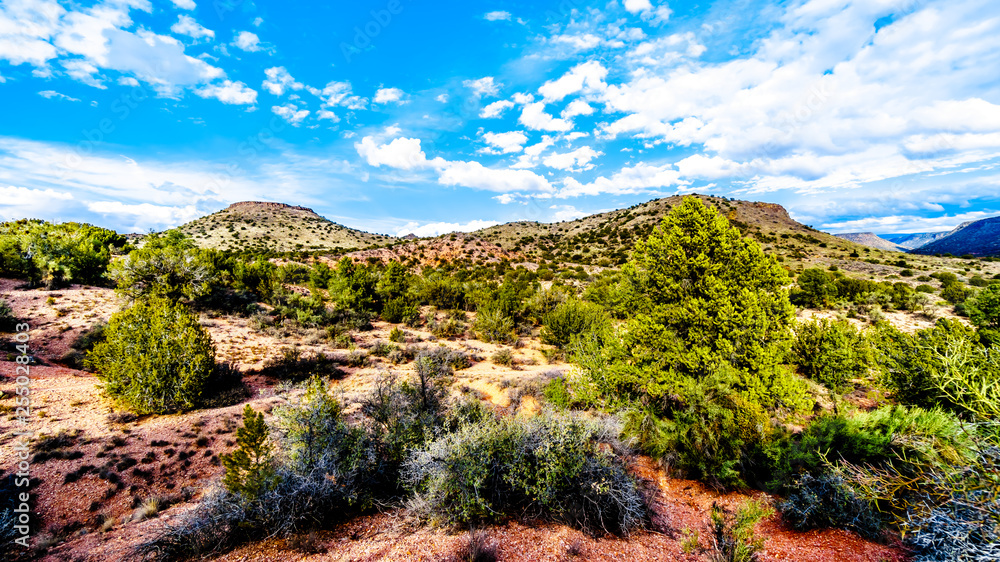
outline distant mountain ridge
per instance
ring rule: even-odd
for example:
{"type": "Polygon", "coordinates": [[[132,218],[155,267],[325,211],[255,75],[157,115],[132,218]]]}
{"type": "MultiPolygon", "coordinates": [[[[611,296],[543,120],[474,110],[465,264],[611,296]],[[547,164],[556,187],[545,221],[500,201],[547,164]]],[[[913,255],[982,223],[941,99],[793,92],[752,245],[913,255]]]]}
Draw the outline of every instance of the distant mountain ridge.
{"type": "Polygon", "coordinates": [[[915,253],[926,254],[941,254],[985,256],[1000,255],[1000,217],[992,217],[985,219],[963,223],[943,237],[922,246],[914,250],[915,253]]]}
{"type": "Polygon", "coordinates": [[[945,232],[925,233],[885,234],[879,235],[882,238],[898,245],[908,250],[912,250],[950,235],[951,231],[943,231],[945,232]]]}
{"type": "Polygon", "coordinates": [[[871,232],[861,232],[859,233],[847,233],[837,234],[836,236],[864,246],[889,251],[904,252],[908,249],[901,245],[881,237],[871,232]]]}

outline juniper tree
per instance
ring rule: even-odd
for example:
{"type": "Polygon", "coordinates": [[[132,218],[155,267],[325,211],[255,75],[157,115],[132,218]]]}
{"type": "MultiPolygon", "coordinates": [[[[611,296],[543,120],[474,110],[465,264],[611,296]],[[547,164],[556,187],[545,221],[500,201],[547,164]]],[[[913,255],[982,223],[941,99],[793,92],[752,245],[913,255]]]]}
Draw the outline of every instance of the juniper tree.
{"type": "Polygon", "coordinates": [[[222,455],[221,460],[225,470],[223,485],[229,492],[241,495],[244,499],[252,500],[268,489],[273,481],[272,448],[268,440],[269,431],[262,414],[257,412],[248,404],[243,411],[243,427],[237,429],[236,440],[238,447],[231,453],[222,455]]]}

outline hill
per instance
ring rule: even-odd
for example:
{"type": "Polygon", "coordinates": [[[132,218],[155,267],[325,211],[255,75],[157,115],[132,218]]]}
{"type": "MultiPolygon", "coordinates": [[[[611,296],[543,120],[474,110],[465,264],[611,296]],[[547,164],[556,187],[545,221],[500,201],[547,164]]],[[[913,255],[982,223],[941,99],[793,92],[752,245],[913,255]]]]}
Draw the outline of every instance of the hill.
{"type": "Polygon", "coordinates": [[[926,233],[886,234],[878,235],[884,239],[894,243],[908,250],[912,250],[932,242],[948,236],[949,232],[945,231],[946,232],[926,233]]]}
{"type": "Polygon", "coordinates": [[[278,203],[264,202],[239,202],[231,205],[225,209],[182,225],[179,229],[194,240],[200,247],[237,250],[268,250],[280,252],[330,250],[344,248],[360,249],[393,241],[394,237],[355,230],[333,222],[317,214],[309,208],[278,203]]]}
{"type": "MultiPolygon", "coordinates": [[[[507,250],[523,252],[528,258],[570,263],[594,264],[607,266],[624,263],[628,252],[639,239],[646,237],[670,209],[682,201],[682,195],[653,200],[627,208],[592,215],[575,220],[555,223],[543,223],[531,221],[514,222],[482,229],[472,233],[507,250]]],[[[746,235],[751,236],[778,254],[802,258],[819,253],[843,253],[857,251],[859,247],[851,242],[819,231],[793,220],[782,206],[776,204],[736,200],[718,197],[696,195],[708,205],[717,208],[746,235]]]]}
{"type": "Polygon", "coordinates": [[[914,252],[924,254],[941,254],[987,256],[1000,255],[1000,217],[992,217],[960,225],[946,236],[918,248],[914,252]]]}
{"type": "Polygon", "coordinates": [[[859,233],[849,233],[837,234],[836,236],[864,246],[890,251],[904,251],[907,249],[901,245],[880,237],[874,233],[868,232],[863,232],[859,233]]]}

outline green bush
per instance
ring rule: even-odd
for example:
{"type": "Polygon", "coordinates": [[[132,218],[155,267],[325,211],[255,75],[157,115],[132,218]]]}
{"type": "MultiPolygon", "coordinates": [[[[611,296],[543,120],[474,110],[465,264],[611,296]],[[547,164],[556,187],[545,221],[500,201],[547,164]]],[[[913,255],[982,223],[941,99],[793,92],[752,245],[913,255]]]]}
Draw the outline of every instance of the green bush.
{"type": "Polygon", "coordinates": [[[403,474],[405,483],[416,495],[409,505],[417,513],[443,524],[464,524],[524,513],[534,513],[565,522],[593,533],[627,533],[644,525],[647,517],[644,499],[634,478],[629,475],[621,458],[612,451],[622,451],[614,428],[572,417],[551,415],[525,420],[490,416],[474,424],[467,424],[413,452],[405,462],[403,474]],[[603,452],[600,443],[609,443],[611,451],[603,452]]]}
{"type": "Polygon", "coordinates": [[[182,305],[162,299],[140,300],[131,306],[113,314],[104,332],[104,339],[88,354],[86,362],[97,374],[107,394],[139,413],[164,413],[191,409],[198,404],[205,385],[215,366],[214,346],[208,333],[198,322],[198,318],[182,305]]]}
{"type": "Polygon", "coordinates": [[[792,293],[792,303],[811,308],[828,308],[838,294],[838,290],[834,276],[819,268],[809,268],[800,273],[797,279],[798,291],[792,293]]]}
{"type": "Polygon", "coordinates": [[[756,535],[754,528],[759,521],[773,514],[773,509],[756,499],[748,499],[741,503],[734,514],[729,514],[715,502],[712,506],[710,520],[714,543],[713,562],[752,562],[758,559],[758,553],[763,549],[764,538],[756,535]]]}
{"type": "Polygon", "coordinates": [[[790,488],[790,492],[786,499],[778,505],[783,517],[797,530],[807,530],[817,528],[839,528],[851,530],[866,538],[875,539],[879,537],[886,523],[869,500],[859,493],[842,476],[835,474],[824,474],[817,476],[807,473],[797,480],[790,488]]]}
{"type": "Polygon", "coordinates": [[[393,327],[389,335],[389,340],[395,343],[405,343],[405,335],[402,330],[399,329],[399,327],[393,327]]]}
{"type": "Polygon", "coordinates": [[[208,296],[218,282],[217,274],[203,251],[198,249],[188,239],[170,239],[166,241],[154,237],[149,239],[144,247],[134,251],[111,265],[109,274],[116,284],[119,293],[131,299],[154,297],[175,300],[183,299],[196,300],[208,296]]]}
{"type": "Polygon", "coordinates": [[[410,323],[419,317],[419,311],[416,305],[410,302],[409,298],[403,297],[397,297],[386,302],[383,308],[381,315],[383,320],[390,323],[410,323]]]}
{"type": "Polygon", "coordinates": [[[586,332],[598,331],[604,328],[610,321],[606,313],[600,305],[574,299],[570,299],[559,304],[543,317],[543,325],[540,335],[542,343],[553,345],[561,349],[565,348],[573,337],[586,332]]]}
{"type": "Polygon", "coordinates": [[[478,339],[485,342],[512,343],[516,338],[514,334],[514,320],[503,312],[500,308],[490,308],[477,312],[474,328],[478,339]]]}
{"type": "Polygon", "coordinates": [[[497,365],[511,367],[514,363],[514,359],[512,351],[508,348],[504,348],[499,350],[491,356],[491,362],[497,365]]]}
{"type": "Polygon", "coordinates": [[[793,359],[802,374],[820,383],[837,392],[849,390],[849,380],[863,377],[867,373],[870,357],[864,337],[847,321],[833,322],[823,319],[798,324],[795,329],[796,337],[792,347],[793,359]]]}

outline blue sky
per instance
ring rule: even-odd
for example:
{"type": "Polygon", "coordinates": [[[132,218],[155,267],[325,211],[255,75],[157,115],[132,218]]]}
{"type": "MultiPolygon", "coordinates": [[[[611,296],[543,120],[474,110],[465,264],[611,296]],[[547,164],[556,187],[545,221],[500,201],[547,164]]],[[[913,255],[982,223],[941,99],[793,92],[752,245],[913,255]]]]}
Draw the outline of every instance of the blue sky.
{"type": "Polygon", "coordinates": [[[333,221],[374,232],[428,235],[515,220],[562,221],[677,193],[696,192],[780,203],[798,220],[828,231],[916,232],[946,230],[964,221],[1000,214],[1000,5],[992,0],[820,0],[777,2],[548,1],[435,2],[404,0],[299,3],[240,0],[103,1],[3,0],[0,11],[0,217],[87,221],[127,232],[169,228],[241,200],[269,200],[309,206],[333,221]]]}

